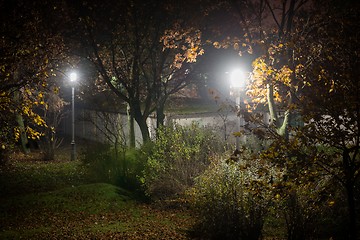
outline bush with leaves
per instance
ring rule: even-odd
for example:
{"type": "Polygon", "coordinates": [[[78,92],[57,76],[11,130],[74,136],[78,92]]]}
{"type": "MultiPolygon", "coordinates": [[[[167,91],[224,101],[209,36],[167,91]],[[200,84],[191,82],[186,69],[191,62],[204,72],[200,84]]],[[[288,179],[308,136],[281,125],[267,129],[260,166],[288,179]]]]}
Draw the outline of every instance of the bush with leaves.
{"type": "Polygon", "coordinates": [[[85,165],[87,165],[94,182],[104,182],[113,184],[129,190],[137,191],[141,190],[141,185],[139,181],[139,177],[143,170],[145,158],[141,149],[122,149],[121,151],[117,151],[108,145],[104,144],[96,144],[96,147],[90,146],[86,149],[82,160],[85,165]]]}
{"type": "Polygon", "coordinates": [[[225,144],[218,135],[213,132],[211,128],[207,127],[202,127],[194,123],[189,126],[172,125],[161,128],[157,130],[157,137],[153,144],[151,151],[147,153],[147,163],[142,180],[148,195],[155,199],[160,198],[165,198],[173,196],[177,194],[182,194],[185,190],[193,185],[195,177],[199,176],[209,165],[209,158],[216,153],[225,151],[225,144]]]}
{"type": "MultiPolygon", "coordinates": [[[[272,213],[273,217],[280,218],[284,220],[283,228],[286,229],[286,238],[290,240],[328,238],[333,237],[344,229],[343,218],[338,215],[344,213],[344,211],[339,211],[339,206],[345,202],[341,196],[342,194],[340,185],[337,183],[338,179],[329,171],[324,171],[317,153],[320,151],[326,156],[326,154],[332,154],[333,149],[322,145],[311,145],[295,135],[286,141],[282,139],[273,140],[270,146],[265,150],[261,152],[260,157],[265,161],[271,163],[273,168],[281,169],[282,175],[271,181],[273,194],[277,197],[272,213]],[[334,230],[334,225],[336,225],[337,230],[334,230]]],[[[331,163],[331,158],[326,158],[328,167],[331,163]]],[[[346,236],[343,234],[342,239],[346,236]]]]}
{"type": "Polygon", "coordinates": [[[246,152],[243,151],[241,159],[237,162],[222,160],[214,160],[211,165],[205,173],[198,177],[194,188],[189,192],[192,202],[200,217],[200,222],[197,231],[204,235],[209,239],[260,239],[265,217],[271,202],[274,197],[271,192],[271,185],[269,182],[269,167],[265,163],[258,159],[253,158],[246,152]],[[244,157],[248,154],[248,160],[244,157]]]}
{"type": "Polygon", "coordinates": [[[335,237],[339,233],[343,235],[340,239],[344,239],[344,232],[340,232],[344,230],[344,219],[343,215],[344,209],[343,210],[344,203],[339,195],[338,186],[330,176],[323,175],[323,174],[317,177],[312,181],[297,183],[293,180],[289,180],[281,186],[281,191],[278,186],[273,189],[277,196],[272,214],[275,217],[284,219],[284,227],[286,230],[286,237],[289,240],[326,239],[332,238],[339,239],[335,237]]]}

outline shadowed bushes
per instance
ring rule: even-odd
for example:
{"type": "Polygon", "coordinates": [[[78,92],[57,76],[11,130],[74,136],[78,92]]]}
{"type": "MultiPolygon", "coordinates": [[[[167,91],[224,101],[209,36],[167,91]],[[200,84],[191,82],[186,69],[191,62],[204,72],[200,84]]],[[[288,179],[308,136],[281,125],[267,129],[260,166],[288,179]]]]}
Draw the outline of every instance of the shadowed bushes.
{"type": "Polygon", "coordinates": [[[189,193],[193,204],[200,217],[200,221],[196,231],[203,235],[208,239],[260,239],[262,235],[262,230],[270,199],[269,193],[264,183],[256,180],[256,176],[252,176],[252,171],[248,171],[243,163],[233,163],[229,164],[225,161],[219,160],[214,162],[208,170],[197,179],[195,186],[189,193]]]}
{"type": "Polygon", "coordinates": [[[142,180],[148,195],[155,199],[161,198],[165,198],[184,193],[184,191],[193,185],[195,177],[199,176],[209,165],[209,158],[216,153],[224,152],[225,146],[218,135],[213,132],[211,128],[201,127],[197,124],[193,124],[189,126],[170,125],[157,130],[157,137],[153,144],[151,151],[147,152],[147,161],[142,180]]]}
{"type": "Polygon", "coordinates": [[[135,149],[124,149],[117,151],[109,145],[103,144],[97,144],[96,147],[90,146],[86,149],[82,161],[88,168],[93,181],[110,183],[129,190],[136,191],[141,191],[141,185],[139,181],[139,177],[144,167],[145,157],[141,150],[135,149]]]}

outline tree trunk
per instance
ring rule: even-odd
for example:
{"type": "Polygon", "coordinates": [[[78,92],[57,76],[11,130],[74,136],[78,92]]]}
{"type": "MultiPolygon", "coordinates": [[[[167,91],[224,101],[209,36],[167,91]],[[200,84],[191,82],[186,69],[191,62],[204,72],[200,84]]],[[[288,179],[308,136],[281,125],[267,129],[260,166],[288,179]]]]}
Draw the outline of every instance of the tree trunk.
{"type": "Polygon", "coordinates": [[[288,139],[288,129],[289,121],[290,111],[288,110],[286,110],[284,114],[284,118],[281,126],[277,128],[277,133],[281,136],[286,138],[284,139],[288,139]]]}
{"type": "Polygon", "coordinates": [[[270,117],[270,125],[275,127],[277,133],[281,136],[287,138],[288,136],[288,128],[290,112],[289,110],[286,110],[284,114],[284,118],[282,122],[280,122],[280,120],[277,115],[276,105],[274,99],[274,92],[273,85],[269,84],[267,86],[267,96],[268,106],[270,117]]]}
{"type": "Polygon", "coordinates": [[[20,138],[22,149],[25,154],[29,154],[30,152],[30,150],[27,145],[28,145],[28,141],[25,129],[24,121],[22,115],[18,113],[16,113],[16,121],[18,125],[20,132],[20,138]]]}
{"type": "MultiPolygon", "coordinates": [[[[30,152],[30,150],[27,145],[28,145],[28,141],[25,128],[24,120],[22,115],[18,112],[16,112],[15,115],[15,119],[18,125],[20,133],[20,138],[22,150],[25,154],[29,154],[30,152]]],[[[19,90],[16,90],[14,93],[14,100],[16,103],[20,103],[20,94],[19,90]]]]}
{"type": "Polygon", "coordinates": [[[270,123],[268,124],[278,127],[278,121],[277,114],[275,109],[274,94],[274,90],[272,85],[271,84],[267,84],[267,98],[269,111],[270,117],[270,123]]]}
{"type": "Polygon", "coordinates": [[[354,177],[355,173],[354,166],[351,161],[350,155],[348,149],[344,149],[343,152],[343,166],[346,180],[345,185],[347,197],[348,204],[349,224],[349,238],[350,240],[355,239],[353,240],[357,239],[357,232],[356,225],[357,221],[356,216],[356,207],[354,191],[355,184],[354,177]]]}
{"type": "Polygon", "coordinates": [[[141,109],[139,105],[134,104],[134,108],[131,108],[131,114],[137,123],[140,129],[142,136],[143,143],[144,143],[150,140],[150,136],[149,131],[147,124],[147,116],[144,116],[144,114],[142,114],[141,109]]]}
{"type": "Polygon", "coordinates": [[[142,140],[143,138],[143,143],[145,143],[149,141],[150,141],[150,136],[149,129],[146,122],[146,119],[142,118],[140,119],[136,119],[136,121],[139,126],[141,132],[142,140]]]}
{"type": "Polygon", "coordinates": [[[164,125],[165,116],[164,111],[165,105],[164,107],[165,101],[161,101],[158,105],[156,109],[157,119],[157,125],[156,127],[158,128],[164,125]]]}
{"type": "Polygon", "coordinates": [[[135,119],[138,124],[142,135],[143,143],[145,143],[149,141],[150,140],[150,136],[148,127],[146,122],[146,118],[142,117],[138,118],[135,118],[135,119]]]}
{"type": "Polygon", "coordinates": [[[356,220],[357,222],[356,215],[356,210],[354,192],[354,185],[351,183],[347,183],[346,189],[347,195],[348,205],[349,223],[349,238],[350,240],[357,239],[357,235],[356,220]]]}

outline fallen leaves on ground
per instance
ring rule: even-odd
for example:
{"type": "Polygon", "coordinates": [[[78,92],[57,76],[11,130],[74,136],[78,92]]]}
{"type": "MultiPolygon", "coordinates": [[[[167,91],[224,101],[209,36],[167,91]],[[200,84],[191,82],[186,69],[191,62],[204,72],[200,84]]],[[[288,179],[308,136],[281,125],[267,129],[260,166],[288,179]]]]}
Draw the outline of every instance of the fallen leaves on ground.
{"type": "Polygon", "coordinates": [[[108,212],[97,214],[90,214],[82,212],[73,212],[63,209],[58,212],[47,212],[46,209],[35,209],[29,212],[24,216],[20,214],[2,220],[10,219],[10,221],[0,223],[3,227],[0,236],[6,237],[9,233],[17,238],[36,239],[189,239],[188,231],[195,222],[188,210],[161,210],[154,208],[150,205],[137,203],[130,208],[115,212],[108,212]]]}
{"type": "Polygon", "coordinates": [[[136,201],[130,193],[113,185],[102,183],[90,183],[82,182],[81,165],[74,163],[48,163],[14,162],[0,168],[0,239],[189,239],[188,233],[194,223],[195,218],[191,216],[191,212],[180,204],[178,208],[160,206],[168,206],[168,203],[147,204],[136,201]]]}

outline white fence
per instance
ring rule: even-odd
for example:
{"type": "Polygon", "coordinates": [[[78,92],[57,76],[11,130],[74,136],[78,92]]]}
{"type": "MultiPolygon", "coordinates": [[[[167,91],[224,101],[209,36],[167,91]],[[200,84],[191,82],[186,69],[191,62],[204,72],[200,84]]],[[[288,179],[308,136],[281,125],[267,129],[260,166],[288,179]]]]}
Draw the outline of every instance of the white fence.
{"type": "MultiPolygon", "coordinates": [[[[127,142],[129,138],[128,116],[126,114],[116,113],[105,113],[87,110],[76,111],[75,132],[76,138],[100,142],[110,142],[114,141],[116,137],[121,137],[121,140],[127,142]]],[[[189,125],[195,122],[202,126],[210,127],[225,140],[232,142],[235,142],[235,138],[232,134],[237,131],[237,125],[240,121],[245,122],[241,119],[233,112],[224,114],[217,112],[212,113],[185,114],[177,115],[167,115],[165,121],[167,124],[171,121],[184,126],[189,125]]],[[[61,130],[65,135],[70,135],[71,131],[71,119],[70,116],[62,123],[61,130]]],[[[147,121],[150,133],[150,137],[154,137],[156,124],[156,118],[150,117],[147,121]]],[[[140,129],[135,121],[135,137],[137,145],[142,144],[142,138],[140,129]]]]}

